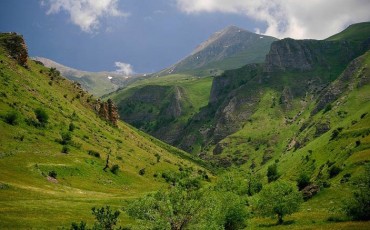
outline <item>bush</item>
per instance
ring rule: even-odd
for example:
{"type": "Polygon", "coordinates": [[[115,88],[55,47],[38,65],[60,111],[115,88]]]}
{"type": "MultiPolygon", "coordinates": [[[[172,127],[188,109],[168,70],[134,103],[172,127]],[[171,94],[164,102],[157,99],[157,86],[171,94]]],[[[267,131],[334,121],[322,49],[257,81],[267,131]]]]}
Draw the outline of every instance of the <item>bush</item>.
{"type": "Polygon", "coordinates": [[[12,125],[16,125],[18,124],[19,116],[18,112],[14,111],[11,111],[7,113],[4,117],[4,121],[9,124],[12,125]]]}
{"type": "MultiPolygon", "coordinates": [[[[98,209],[94,207],[92,209],[92,213],[95,217],[95,221],[92,229],[95,230],[107,230],[120,229],[124,230],[129,228],[121,228],[123,227],[115,228],[117,224],[118,218],[120,214],[119,210],[115,211],[111,210],[110,206],[106,206],[99,209],[98,207],[98,209]]],[[[82,221],[81,220],[80,224],[73,222],[70,229],[73,230],[86,230],[91,228],[88,228],[86,222],[82,221]]]]}
{"type": "Polygon", "coordinates": [[[146,172],[145,169],[146,168],[143,168],[139,170],[139,175],[143,176],[146,172]]]}
{"type": "Polygon", "coordinates": [[[64,145],[62,148],[62,153],[67,153],[65,154],[69,153],[70,150],[68,146],[64,145]]]}
{"type": "Polygon", "coordinates": [[[60,144],[65,145],[69,144],[70,142],[71,144],[72,136],[71,132],[63,132],[62,134],[61,132],[62,141],[61,139],[60,144]]]}
{"type": "Polygon", "coordinates": [[[333,140],[337,138],[338,137],[340,133],[343,129],[344,128],[340,127],[338,128],[334,130],[333,130],[330,140],[333,140]]]}
{"type": "Polygon", "coordinates": [[[74,123],[70,123],[69,126],[69,131],[72,132],[75,130],[76,126],[75,127],[74,123]]]}
{"type": "Polygon", "coordinates": [[[57,175],[57,173],[53,170],[49,172],[48,171],[48,176],[53,178],[56,179],[57,175]]]}
{"type": "Polygon", "coordinates": [[[310,184],[310,178],[306,173],[302,172],[299,176],[296,181],[297,183],[297,187],[298,185],[299,190],[301,190],[310,184]]]}
{"type": "Polygon", "coordinates": [[[279,176],[277,168],[277,164],[273,164],[268,167],[267,173],[268,183],[275,181],[279,178],[279,176]]]}
{"type": "Polygon", "coordinates": [[[42,127],[46,125],[48,122],[49,117],[47,113],[42,108],[38,108],[34,110],[36,117],[38,121],[42,127]]]}
{"type": "Polygon", "coordinates": [[[116,163],[115,166],[114,164],[110,170],[113,174],[117,174],[119,171],[119,167],[116,163]]]}
{"type": "Polygon", "coordinates": [[[337,167],[339,166],[333,165],[329,170],[329,178],[332,178],[336,176],[342,171],[341,168],[337,167]]]}
{"type": "Polygon", "coordinates": [[[88,150],[88,154],[95,157],[100,158],[100,153],[96,151],[92,150],[88,150]]]}

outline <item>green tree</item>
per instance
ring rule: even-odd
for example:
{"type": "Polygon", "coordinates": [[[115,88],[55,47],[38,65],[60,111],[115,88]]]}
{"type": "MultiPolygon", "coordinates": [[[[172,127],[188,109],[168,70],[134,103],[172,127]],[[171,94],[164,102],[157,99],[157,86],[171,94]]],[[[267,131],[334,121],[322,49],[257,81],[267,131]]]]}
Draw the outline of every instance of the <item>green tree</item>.
{"type": "MultiPolygon", "coordinates": [[[[93,207],[92,209],[92,213],[95,217],[95,221],[92,230],[109,230],[118,229],[116,230],[125,229],[121,227],[117,228],[114,227],[117,225],[118,217],[120,214],[119,210],[114,211],[110,209],[110,206],[104,206],[106,207],[97,208],[93,207]]],[[[74,222],[71,225],[70,229],[73,230],[87,230],[91,228],[88,228],[86,222],[82,221],[79,224],[74,222]]]]}
{"type": "Polygon", "coordinates": [[[207,191],[205,196],[201,199],[202,209],[199,213],[200,216],[199,221],[196,225],[192,226],[194,230],[195,229],[206,229],[204,230],[219,229],[231,230],[244,229],[246,226],[245,221],[248,217],[248,213],[246,209],[245,200],[240,196],[232,192],[220,191],[207,191]]]}
{"type": "Polygon", "coordinates": [[[346,214],[350,217],[355,220],[370,220],[370,165],[369,163],[365,165],[365,172],[359,179],[356,187],[357,187],[353,193],[353,197],[346,202],[345,205],[344,210],[346,214]]]}
{"type": "Polygon", "coordinates": [[[296,186],[284,181],[278,181],[267,185],[259,194],[257,200],[257,213],[262,216],[272,217],[277,216],[278,220],[278,224],[283,224],[283,216],[291,214],[299,210],[300,205],[303,201],[301,193],[297,190],[296,186]]]}
{"type": "Polygon", "coordinates": [[[199,201],[200,195],[199,191],[188,191],[179,187],[175,187],[168,191],[159,191],[154,194],[146,196],[128,205],[127,212],[129,215],[142,221],[144,225],[151,229],[163,229],[180,230],[185,228],[199,216],[197,214],[202,205],[199,201]]]}
{"type": "Polygon", "coordinates": [[[118,217],[120,214],[120,212],[118,210],[113,212],[114,211],[110,209],[110,206],[106,206],[105,208],[103,207],[99,209],[95,208],[96,207],[92,208],[92,213],[95,217],[96,221],[94,224],[94,225],[93,229],[100,230],[113,230],[115,225],[117,224],[118,217]]]}

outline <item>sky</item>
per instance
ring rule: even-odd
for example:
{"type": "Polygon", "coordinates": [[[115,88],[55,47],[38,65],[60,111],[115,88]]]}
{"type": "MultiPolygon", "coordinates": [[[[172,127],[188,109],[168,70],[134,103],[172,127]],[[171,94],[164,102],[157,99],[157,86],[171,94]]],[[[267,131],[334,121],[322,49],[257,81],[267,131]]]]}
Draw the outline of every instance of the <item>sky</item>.
{"type": "Polygon", "coordinates": [[[116,71],[128,75],[135,73],[144,73],[155,72],[170,66],[190,54],[192,50],[211,35],[230,25],[234,25],[256,33],[273,36],[281,39],[287,37],[298,39],[323,39],[341,31],[351,24],[370,20],[370,0],[311,0],[307,1],[297,0],[0,0],[0,32],[16,32],[22,34],[26,41],[30,56],[46,57],[69,67],[89,71],[116,71]]]}

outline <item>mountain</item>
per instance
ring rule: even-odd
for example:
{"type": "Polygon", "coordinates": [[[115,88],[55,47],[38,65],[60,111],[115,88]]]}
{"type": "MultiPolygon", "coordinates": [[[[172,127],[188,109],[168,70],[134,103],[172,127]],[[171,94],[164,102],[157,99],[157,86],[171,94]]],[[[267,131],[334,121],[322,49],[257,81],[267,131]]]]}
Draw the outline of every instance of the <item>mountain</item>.
{"type": "MultiPolygon", "coordinates": [[[[319,105],[315,104],[324,89],[330,86],[341,74],[352,60],[366,52],[369,48],[369,37],[356,42],[347,39],[334,41],[302,40],[284,39],[273,43],[264,64],[256,64],[248,65],[240,69],[227,71],[223,75],[214,78],[210,95],[209,104],[205,107],[189,121],[187,129],[178,144],[188,151],[193,151],[194,146],[200,144],[202,151],[207,151],[227,136],[240,130],[251,123],[255,115],[262,107],[261,102],[270,97],[270,106],[275,108],[272,113],[277,116],[270,119],[277,120],[284,119],[287,124],[298,121],[301,114],[309,109],[312,116],[332,101],[319,105]]],[[[369,26],[369,23],[364,25],[369,26]]]]}
{"type": "Polygon", "coordinates": [[[178,130],[183,130],[187,124],[188,120],[204,106],[207,104],[212,82],[212,78],[206,76],[218,74],[225,70],[240,67],[252,62],[263,62],[272,42],[278,40],[273,37],[258,35],[234,26],[230,26],[216,33],[196,48],[191,55],[166,70],[156,74],[151,75],[148,79],[141,79],[116,91],[103,98],[111,98],[118,106],[120,115],[123,119],[136,127],[169,143],[174,144],[176,140],[181,139],[182,133],[178,130]]]}
{"type": "Polygon", "coordinates": [[[130,83],[131,82],[136,80],[135,78],[141,75],[130,76],[126,76],[122,74],[115,72],[93,72],[83,71],[75,69],[68,67],[49,59],[41,57],[34,57],[31,59],[38,61],[42,63],[46,66],[50,68],[52,67],[57,69],[62,75],[71,80],[77,82],[81,84],[82,88],[99,97],[106,94],[110,93],[130,83]]]}
{"type": "MultiPolygon", "coordinates": [[[[247,64],[240,68],[225,71],[219,76],[204,78],[197,78],[190,74],[176,74],[139,81],[127,88],[111,95],[111,99],[116,102],[122,119],[128,121],[136,127],[188,152],[200,157],[218,170],[223,169],[228,172],[238,171],[234,174],[227,174],[229,180],[221,180],[228,187],[228,181],[239,177],[247,183],[251,183],[252,179],[247,179],[249,175],[256,175],[264,186],[270,182],[266,177],[274,168],[279,179],[295,182],[304,175],[309,184],[304,193],[307,199],[299,213],[293,217],[296,221],[288,227],[294,229],[332,229],[367,229],[370,222],[347,222],[343,214],[343,202],[352,196],[352,192],[357,190],[358,181],[365,173],[366,166],[370,160],[370,73],[370,23],[361,23],[350,26],[342,32],[324,40],[296,40],[288,38],[273,42],[262,63],[247,64]],[[200,92],[202,96],[194,97],[195,92],[200,92]],[[298,217],[304,215],[304,221],[298,217]],[[341,223],[332,220],[345,221],[341,223]],[[196,85],[202,80],[202,84],[196,85]]],[[[252,219],[252,228],[275,228],[274,223],[266,224],[266,220],[257,221],[252,219]]]]}
{"type": "Polygon", "coordinates": [[[199,75],[213,75],[218,73],[223,70],[239,68],[249,63],[260,63],[264,61],[264,58],[268,51],[272,42],[277,40],[279,40],[273,37],[263,35],[259,35],[237,27],[235,26],[230,26],[214,34],[207,40],[199,45],[191,54],[172,66],[161,72],[161,74],[188,73],[199,75]]]}
{"type": "MultiPolygon", "coordinates": [[[[124,200],[131,199],[170,185],[159,175],[186,169],[195,174],[207,172],[192,161],[192,156],[143,133],[117,119],[116,107],[111,101],[102,102],[81,88],[79,84],[66,79],[56,71],[28,58],[26,45],[21,35],[13,33],[1,33],[0,38],[0,199],[0,229],[53,229],[70,227],[72,222],[91,219],[91,207],[100,207],[106,205],[116,208],[122,207],[124,200]]],[[[125,223],[133,222],[125,215],[121,220],[125,223]]]]}

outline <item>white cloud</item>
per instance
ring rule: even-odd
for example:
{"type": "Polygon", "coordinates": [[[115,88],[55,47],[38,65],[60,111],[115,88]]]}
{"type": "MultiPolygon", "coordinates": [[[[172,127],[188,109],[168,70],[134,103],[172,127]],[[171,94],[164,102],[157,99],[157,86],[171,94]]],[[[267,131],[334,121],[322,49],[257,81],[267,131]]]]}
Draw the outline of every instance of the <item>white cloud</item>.
{"type": "Polygon", "coordinates": [[[70,15],[70,19],[73,23],[77,25],[85,32],[92,32],[99,28],[100,21],[103,17],[107,17],[111,16],[115,17],[122,16],[127,17],[128,13],[123,12],[118,9],[118,0],[48,0],[42,0],[41,5],[49,7],[46,14],[54,14],[58,13],[62,11],[66,11],[70,15]]]}
{"type": "Polygon", "coordinates": [[[127,63],[119,62],[115,62],[115,66],[119,69],[116,70],[117,73],[125,74],[123,75],[129,76],[127,75],[132,75],[134,72],[132,65],[127,63]]]}
{"type": "Polygon", "coordinates": [[[256,31],[268,35],[274,36],[280,38],[288,37],[297,38],[311,38],[322,39],[341,31],[350,24],[370,20],[370,0],[311,0],[307,1],[293,0],[199,0],[176,0],[180,10],[189,14],[205,12],[219,12],[226,13],[243,14],[252,19],[266,23],[268,28],[263,32],[260,28],[256,28],[256,31]]]}

